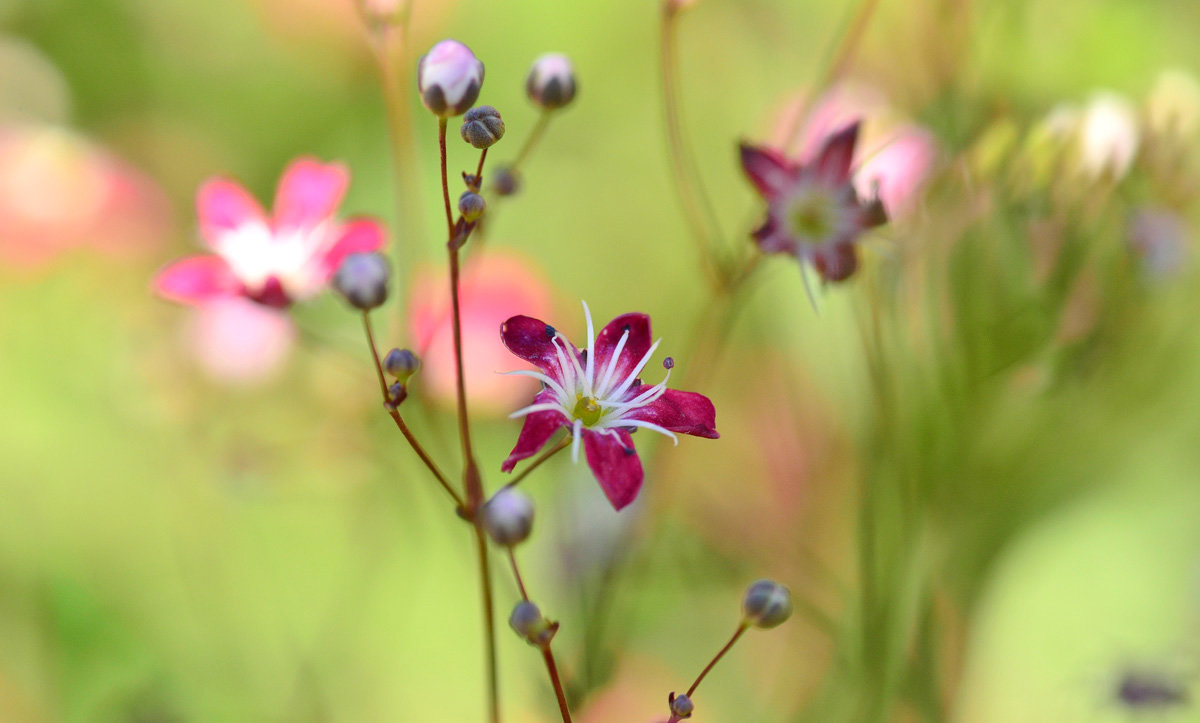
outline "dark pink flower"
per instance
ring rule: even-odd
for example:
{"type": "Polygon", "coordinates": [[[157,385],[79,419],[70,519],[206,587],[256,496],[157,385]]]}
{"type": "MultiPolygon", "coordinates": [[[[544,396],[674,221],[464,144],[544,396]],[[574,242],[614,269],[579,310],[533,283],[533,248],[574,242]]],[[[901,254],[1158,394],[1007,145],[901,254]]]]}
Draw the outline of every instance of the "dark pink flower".
{"type": "Polygon", "coordinates": [[[256,200],[236,182],[221,178],[207,181],[197,193],[197,212],[201,235],[214,254],[194,256],[176,262],[159,273],[154,282],[157,292],[170,300],[195,304],[222,297],[242,296],[265,305],[280,308],[314,295],[325,287],[342,260],[349,254],[378,250],[384,243],[385,232],[379,223],[366,217],[340,222],[335,218],[349,182],[349,172],[342,164],[325,164],[307,157],[294,160],[283,173],[277,190],[273,216],[268,218],[256,200]]]}
{"type": "Polygon", "coordinates": [[[541,369],[508,372],[537,378],[544,386],[530,404],[509,416],[526,418],[517,442],[501,469],[510,472],[519,461],[535,454],[561,426],[568,428],[573,437],[572,457],[577,463],[581,444],[590,467],[615,509],[620,510],[634,500],[643,482],[643,470],[630,434],[640,427],[664,434],[677,443],[676,432],[716,439],[715,410],[710,400],[702,394],[666,389],[672,364],[665,364],[667,376],[657,385],[644,385],[638,377],[662,340],[651,343],[650,318],[642,313],[628,313],[615,318],[596,335],[588,307],[584,304],[590,345],[582,352],[547,323],[527,316],[514,316],[501,325],[501,339],[511,352],[541,369]]]}
{"type": "Polygon", "coordinates": [[[859,265],[855,242],[864,231],[885,221],[882,207],[876,199],[861,200],[852,179],[851,166],[860,125],[854,123],[828,137],[812,160],[806,163],[793,162],[774,149],[741,144],[741,163],[747,177],[768,203],[767,221],[752,233],[762,251],[769,253],[787,253],[811,264],[825,281],[842,281],[852,275],[859,265]]]}

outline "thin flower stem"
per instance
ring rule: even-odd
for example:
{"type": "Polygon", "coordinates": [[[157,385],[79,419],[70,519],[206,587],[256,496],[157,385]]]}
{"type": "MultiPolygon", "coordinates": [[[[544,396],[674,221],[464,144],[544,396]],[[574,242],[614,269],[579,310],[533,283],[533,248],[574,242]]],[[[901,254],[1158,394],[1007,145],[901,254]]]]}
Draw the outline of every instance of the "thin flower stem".
{"type": "Polygon", "coordinates": [[[544,452],[537,458],[527,466],[510,481],[505,486],[508,488],[514,487],[519,483],[535,469],[555,454],[569,446],[572,441],[571,435],[567,435],[557,444],[544,452]]]}
{"type": "Polygon", "coordinates": [[[475,174],[474,191],[478,192],[482,183],[482,174],[484,165],[488,152],[488,148],[481,149],[482,150],[475,174]]]}
{"type": "MultiPolygon", "coordinates": [[[[464,502],[460,496],[450,485],[446,477],[412,433],[397,409],[389,405],[386,409],[399,430],[422,461],[460,509],[464,509],[464,502]]],[[[364,327],[371,352],[383,399],[386,405],[390,402],[389,394],[368,311],[363,311],[364,327]]]]}
{"type": "MultiPolygon", "coordinates": [[[[551,646],[551,642],[547,642],[540,646],[549,677],[555,692],[561,715],[564,723],[572,723],[572,720],[563,685],[557,667],[551,646]]],[[[522,597],[527,603],[530,599],[518,566],[513,548],[509,546],[508,555],[516,582],[522,597]]]]}
{"type": "Polygon", "coordinates": [[[477,470],[475,465],[470,433],[466,396],[462,344],[460,296],[460,264],[459,251],[451,238],[448,252],[450,272],[452,313],[452,331],[455,360],[457,411],[458,424],[464,462],[466,469],[464,481],[468,498],[472,505],[472,512],[482,500],[482,489],[477,470]]]}
{"type": "Polygon", "coordinates": [[[676,190],[682,207],[684,218],[697,245],[705,271],[713,285],[720,285],[724,276],[723,261],[718,256],[718,240],[724,238],[714,210],[686,141],[680,111],[680,103],[676,65],[676,54],[674,28],[677,14],[669,0],[663,3],[660,42],[660,66],[669,157],[673,171],[676,190]]]}
{"type": "Polygon", "coordinates": [[[702,681],[710,671],[733,646],[749,627],[748,623],[742,622],[730,639],[701,672],[688,690],[686,694],[690,699],[702,681]]]}
{"type": "Polygon", "coordinates": [[[489,720],[493,723],[500,723],[497,655],[491,574],[488,556],[486,534],[477,520],[473,526],[475,532],[477,553],[479,564],[480,583],[485,625],[485,649],[487,664],[489,720]]]}
{"type": "Polygon", "coordinates": [[[446,142],[447,118],[439,118],[439,134],[440,167],[443,196],[448,235],[449,239],[454,237],[454,223],[449,193],[447,165],[447,149],[446,142]]]}
{"type": "Polygon", "coordinates": [[[528,135],[525,139],[517,154],[507,167],[511,172],[515,172],[519,165],[526,160],[533,148],[543,135],[552,115],[552,111],[545,110],[539,115],[538,119],[528,135]]]}
{"type": "Polygon", "coordinates": [[[510,545],[507,550],[515,580],[523,600],[529,602],[529,597],[515,557],[514,549],[510,545]]]}
{"type": "Polygon", "coordinates": [[[554,689],[562,718],[563,723],[572,723],[571,715],[567,701],[564,688],[561,681],[554,656],[550,645],[546,645],[542,650],[543,658],[554,689]]]}

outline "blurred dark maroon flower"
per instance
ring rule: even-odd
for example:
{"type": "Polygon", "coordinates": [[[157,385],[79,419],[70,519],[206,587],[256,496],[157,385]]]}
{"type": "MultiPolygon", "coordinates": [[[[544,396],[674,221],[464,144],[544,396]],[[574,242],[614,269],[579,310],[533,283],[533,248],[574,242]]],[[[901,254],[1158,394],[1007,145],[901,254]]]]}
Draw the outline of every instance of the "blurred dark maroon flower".
{"type": "Polygon", "coordinates": [[[812,160],[806,163],[794,162],[775,149],[741,144],[741,163],[747,177],[768,204],[766,222],[752,233],[761,250],[767,253],[788,253],[812,265],[824,280],[836,282],[849,278],[859,266],[856,243],[861,233],[886,221],[882,205],[875,199],[865,201],[860,198],[851,178],[851,166],[860,125],[854,123],[828,137],[812,160]]]}
{"type": "Polygon", "coordinates": [[[702,394],[666,389],[671,369],[658,385],[644,385],[638,377],[660,343],[651,343],[650,318],[642,313],[629,313],[617,317],[595,335],[590,312],[584,303],[590,345],[582,352],[547,323],[527,316],[513,316],[501,326],[501,339],[511,352],[541,369],[509,372],[538,379],[544,386],[530,404],[509,416],[526,418],[517,442],[501,469],[510,472],[519,461],[535,454],[560,427],[567,427],[573,436],[572,457],[577,463],[581,442],[590,467],[614,508],[620,510],[634,500],[643,482],[643,470],[630,433],[641,427],[666,435],[677,442],[676,433],[716,439],[715,410],[710,400],[702,394]]]}

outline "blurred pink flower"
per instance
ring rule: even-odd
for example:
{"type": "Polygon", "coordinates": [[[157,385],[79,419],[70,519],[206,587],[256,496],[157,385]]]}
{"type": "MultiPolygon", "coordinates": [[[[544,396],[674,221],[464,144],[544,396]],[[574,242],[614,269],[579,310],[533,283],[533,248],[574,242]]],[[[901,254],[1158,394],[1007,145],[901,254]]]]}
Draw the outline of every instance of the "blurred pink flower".
{"type": "Polygon", "coordinates": [[[146,251],[166,236],[169,219],[167,199],[150,178],[117,157],[85,139],[66,130],[48,126],[0,126],[0,264],[32,269],[49,262],[60,254],[73,248],[89,247],[107,255],[122,256],[146,251]]]}
{"type": "Polygon", "coordinates": [[[292,321],[285,312],[267,307],[243,298],[230,296],[211,300],[199,305],[186,332],[186,339],[200,368],[216,381],[235,384],[250,384],[263,381],[279,370],[295,341],[296,331],[292,321]]]}
{"type": "Polygon", "coordinates": [[[363,217],[340,224],[335,218],[349,182],[349,171],[341,164],[324,164],[307,157],[294,160],[283,173],[277,190],[272,219],[266,216],[256,200],[238,183],[221,177],[205,182],[197,193],[197,213],[202,237],[216,255],[193,256],[176,262],[157,274],[154,288],[164,297],[178,302],[196,304],[223,297],[241,296],[278,309],[322,291],[346,255],[377,250],[384,244],[385,229],[377,222],[363,217]]]}
{"type": "MultiPolygon", "coordinates": [[[[533,394],[534,384],[516,384],[496,373],[510,367],[511,357],[500,342],[497,331],[504,320],[519,313],[551,314],[550,286],[532,261],[509,252],[487,251],[471,256],[464,267],[460,281],[460,294],[466,387],[472,413],[502,414],[533,394]]],[[[411,290],[409,317],[414,347],[423,360],[422,369],[414,382],[437,401],[453,404],[455,397],[455,380],[448,283],[444,270],[427,268],[419,272],[411,290]]]]}
{"type": "Polygon", "coordinates": [[[793,101],[780,113],[773,136],[773,143],[780,148],[797,147],[800,163],[812,163],[828,138],[857,122],[861,124],[861,134],[852,162],[854,170],[851,180],[862,197],[879,197],[890,219],[903,218],[910,213],[931,170],[938,151],[934,136],[925,128],[899,119],[896,111],[890,107],[882,93],[872,87],[855,83],[842,83],[832,87],[810,106],[802,99],[793,101]]]}

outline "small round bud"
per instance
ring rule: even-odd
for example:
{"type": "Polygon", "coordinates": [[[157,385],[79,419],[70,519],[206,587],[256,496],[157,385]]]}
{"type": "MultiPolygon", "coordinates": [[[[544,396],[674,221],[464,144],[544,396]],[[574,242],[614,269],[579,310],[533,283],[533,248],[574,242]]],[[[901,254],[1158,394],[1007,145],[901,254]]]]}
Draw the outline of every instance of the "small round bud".
{"type": "Polygon", "coordinates": [[[405,382],[420,369],[420,359],[415,353],[408,349],[392,348],[385,357],[383,365],[386,372],[401,382],[405,382]]]}
{"type": "Polygon", "coordinates": [[[419,60],[417,72],[418,76],[418,89],[425,106],[438,117],[447,118],[462,114],[473,105],[478,97],[484,76],[484,66],[467,46],[457,41],[448,39],[438,43],[419,60]]]}
{"type": "Polygon", "coordinates": [[[539,608],[532,602],[523,600],[517,603],[510,616],[509,621],[510,625],[519,636],[531,645],[538,647],[544,647],[550,643],[558,629],[558,624],[548,621],[541,613],[539,608]]]}
{"type": "Polygon", "coordinates": [[[505,131],[505,125],[499,113],[493,106],[484,105],[470,109],[465,115],[460,131],[462,138],[477,149],[486,149],[501,139],[505,131]]]}
{"type": "Polygon", "coordinates": [[[669,698],[670,710],[673,716],[680,719],[690,718],[694,710],[694,704],[686,694],[681,694],[676,696],[673,692],[669,698]]]}
{"type": "Polygon", "coordinates": [[[529,72],[526,82],[526,91],[529,98],[537,105],[546,110],[554,110],[568,105],[576,95],[577,87],[573,68],[568,58],[562,54],[548,53],[536,59],[529,72]]]}
{"type": "Polygon", "coordinates": [[[350,254],[344,259],[333,277],[332,284],[335,290],[339,293],[354,307],[366,311],[380,306],[387,298],[387,285],[390,273],[389,265],[385,257],[377,252],[350,254]]]}
{"type": "Polygon", "coordinates": [[[393,408],[400,405],[406,399],[408,394],[406,385],[400,382],[391,384],[388,390],[388,394],[389,398],[388,402],[393,408]]]}
{"type": "Polygon", "coordinates": [[[464,220],[470,223],[478,220],[483,214],[486,207],[486,203],[483,197],[476,193],[468,191],[462,194],[458,201],[458,209],[464,220]]]}
{"type": "Polygon", "coordinates": [[[672,357],[668,356],[663,360],[662,364],[664,368],[668,370],[672,369],[675,365],[675,361],[672,357]]]}
{"type": "Polygon", "coordinates": [[[534,510],[532,500],[525,494],[513,488],[506,487],[499,490],[482,508],[482,523],[484,528],[495,543],[502,546],[511,547],[527,539],[532,529],[534,510]]]}
{"type": "Polygon", "coordinates": [[[510,196],[515,194],[519,191],[520,185],[519,179],[515,172],[507,168],[499,168],[493,176],[493,188],[499,196],[510,196]]]}
{"type": "Polygon", "coordinates": [[[762,579],[751,584],[746,592],[743,603],[744,620],[762,629],[773,628],[785,622],[791,615],[793,610],[789,589],[772,580],[762,579]]]}

